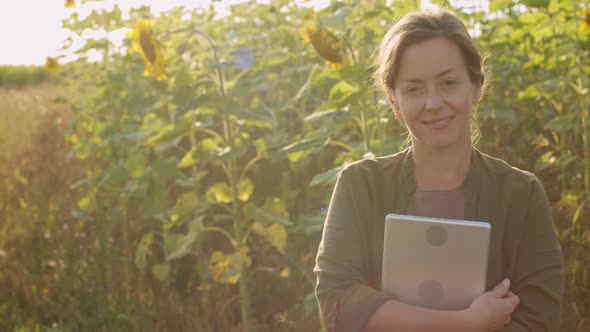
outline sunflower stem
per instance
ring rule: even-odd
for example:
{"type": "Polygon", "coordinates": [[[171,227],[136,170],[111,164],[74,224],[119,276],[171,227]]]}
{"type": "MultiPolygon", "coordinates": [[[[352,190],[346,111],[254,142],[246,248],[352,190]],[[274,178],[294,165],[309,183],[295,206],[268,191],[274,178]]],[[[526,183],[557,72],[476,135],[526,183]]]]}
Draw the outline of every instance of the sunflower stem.
{"type": "Polygon", "coordinates": [[[355,63],[356,65],[357,61],[356,56],[350,40],[348,36],[348,34],[346,34],[343,39],[352,57],[353,63],[355,63]]]}
{"type": "MultiPolygon", "coordinates": [[[[233,157],[225,163],[226,173],[232,193],[232,211],[234,234],[233,238],[239,240],[235,249],[237,252],[248,245],[240,239],[244,238],[243,221],[241,213],[242,208],[239,199],[239,183],[241,175],[238,167],[237,160],[233,157]]],[[[243,326],[243,331],[248,332],[253,331],[249,291],[248,282],[248,270],[245,265],[241,272],[239,281],[240,303],[243,326]]],[[[226,93],[224,85],[223,69],[219,64],[219,59],[215,45],[209,35],[199,30],[193,29],[181,29],[174,32],[189,31],[196,33],[205,38],[209,44],[213,54],[214,60],[217,65],[216,68],[219,86],[219,93],[221,97],[225,97],[226,93]]],[[[223,132],[225,141],[232,150],[233,148],[233,137],[230,124],[230,120],[225,107],[221,108],[223,132]]]]}
{"type": "MultiPolygon", "coordinates": [[[[206,290],[199,290],[201,298],[197,302],[197,306],[196,310],[198,314],[196,316],[196,326],[197,330],[203,330],[204,326],[202,321],[202,317],[208,317],[201,314],[207,310],[203,300],[206,290]]],[[[195,242],[199,244],[195,246],[195,253],[198,259],[204,256],[202,246],[201,246],[203,234],[201,233],[197,233],[195,242]]],[[[190,141],[190,145],[191,151],[197,144],[197,130],[200,129],[193,125],[191,128],[190,141]]],[[[191,178],[194,179],[198,176],[198,170],[196,165],[191,165],[191,178]]],[[[197,191],[196,181],[194,181],[193,190],[197,191]]],[[[197,276],[201,277],[198,269],[196,269],[197,276]]],[[[197,264],[201,264],[200,262],[197,264]]]]}
{"type": "Polygon", "coordinates": [[[370,139],[368,133],[368,127],[366,109],[366,99],[367,98],[363,97],[360,102],[361,122],[361,130],[363,141],[363,148],[365,153],[369,151],[370,145],[370,139]]]}
{"type": "MultiPolygon", "coordinates": [[[[582,140],[583,162],[584,175],[583,176],[585,199],[590,201],[590,127],[590,117],[588,109],[590,105],[586,103],[588,99],[582,92],[585,86],[585,77],[582,75],[577,81],[578,91],[576,91],[580,100],[580,113],[579,115],[581,119],[582,129],[582,140]]],[[[584,73],[585,69],[581,60],[580,54],[584,54],[580,42],[578,24],[578,15],[574,15],[574,25],[576,49],[577,50],[575,59],[576,63],[580,70],[580,73],[584,73]]],[[[576,10],[578,6],[577,1],[573,0],[574,10],[576,10]]]]}
{"type": "Polygon", "coordinates": [[[216,71],[218,76],[219,90],[221,97],[225,96],[224,82],[223,77],[222,69],[219,65],[219,59],[215,45],[213,41],[210,36],[206,33],[198,29],[188,28],[184,28],[180,29],[174,30],[164,35],[182,32],[190,32],[195,33],[203,37],[208,43],[212,51],[213,55],[216,65],[216,71]]]}

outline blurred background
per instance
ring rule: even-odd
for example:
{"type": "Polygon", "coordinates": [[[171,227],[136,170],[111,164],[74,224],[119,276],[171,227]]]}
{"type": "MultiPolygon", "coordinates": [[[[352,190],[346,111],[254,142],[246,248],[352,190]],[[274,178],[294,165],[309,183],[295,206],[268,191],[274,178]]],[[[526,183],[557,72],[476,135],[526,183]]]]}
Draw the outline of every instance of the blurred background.
{"type": "Polygon", "coordinates": [[[327,205],[338,171],[350,161],[395,153],[404,148],[405,130],[394,118],[384,97],[371,86],[373,51],[387,29],[404,13],[441,4],[458,12],[486,55],[490,90],[477,110],[482,136],[478,149],[535,174],[542,180],[553,207],[556,229],[566,260],[566,292],[560,331],[590,331],[590,40],[590,1],[584,0],[397,1],[393,0],[145,1],[26,1],[6,2],[0,5],[0,230],[0,331],[323,331],[313,291],[315,280],[312,270],[327,205]]]}

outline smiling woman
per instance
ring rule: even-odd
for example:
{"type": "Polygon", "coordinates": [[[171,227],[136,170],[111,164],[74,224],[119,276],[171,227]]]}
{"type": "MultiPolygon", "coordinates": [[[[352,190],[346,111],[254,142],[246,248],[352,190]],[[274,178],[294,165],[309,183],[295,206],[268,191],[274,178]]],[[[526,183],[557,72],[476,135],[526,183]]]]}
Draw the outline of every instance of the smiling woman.
{"type": "Polygon", "coordinates": [[[407,47],[400,59],[400,69],[394,82],[395,90],[387,89],[388,96],[398,118],[402,117],[410,133],[414,149],[423,149],[440,148],[454,144],[467,146],[471,144],[470,128],[473,109],[480,97],[482,81],[471,81],[467,68],[462,59],[461,50],[454,44],[443,38],[435,38],[421,43],[412,45],[407,47]]]}
{"type": "MultiPolygon", "coordinates": [[[[478,49],[462,22],[450,11],[438,9],[432,11],[416,12],[406,15],[389,30],[379,47],[375,75],[376,83],[387,95],[397,117],[403,120],[410,134],[410,148],[391,156],[362,160],[345,167],[338,177],[326,219],[314,269],[318,279],[316,293],[326,326],[332,331],[558,331],[564,279],[563,258],[554,232],[551,209],[542,184],[533,174],[513,167],[502,161],[483,154],[472,145],[472,116],[486,82],[482,71],[483,61],[478,49]],[[416,306],[401,302],[396,294],[384,292],[381,288],[385,218],[389,213],[488,222],[492,228],[487,270],[486,292],[478,296],[468,307],[453,311],[444,311],[416,306]]],[[[399,271],[399,275],[419,271],[399,271]]]]}

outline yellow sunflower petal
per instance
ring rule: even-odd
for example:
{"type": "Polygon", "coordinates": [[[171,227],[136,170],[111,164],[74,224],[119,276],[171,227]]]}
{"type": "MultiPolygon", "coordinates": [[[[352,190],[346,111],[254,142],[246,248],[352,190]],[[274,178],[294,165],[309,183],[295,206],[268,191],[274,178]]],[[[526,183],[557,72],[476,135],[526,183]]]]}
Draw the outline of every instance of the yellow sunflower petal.
{"type": "Polygon", "coordinates": [[[46,62],[45,67],[46,69],[51,75],[56,76],[59,71],[59,64],[57,60],[57,59],[50,57],[46,57],[46,62]]]}
{"type": "Polygon", "coordinates": [[[307,43],[310,43],[310,40],[309,35],[315,33],[317,29],[314,27],[305,27],[298,30],[298,33],[303,40],[307,43]]]}
{"type": "Polygon", "coordinates": [[[337,69],[344,67],[348,64],[346,50],[342,41],[338,36],[329,30],[325,29],[319,29],[315,26],[311,26],[300,29],[299,32],[300,36],[307,42],[311,44],[321,58],[327,61],[332,68],[337,69]]]}
{"type": "Polygon", "coordinates": [[[134,37],[130,48],[130,52],[139,53],[144,60],[145,69],[143,74],[146,76],[152,76],[159,80],[162,80],[167,78],[165,70],[165,65],[167,64],[167,60],[162,53],[162,48],[160,42],[155,37],[151,28],[153,22],[147,21],[139,21],[132,32],[127,35],[134,37]]]}
{"type": "Polygon", "coordinates": [[[579,16],[585,16],[587,19],[590,18],[590,7],[584,8],[580,7],[577,11],[576,14],[579,16]]]}
{"type": "Polygon", "coordinates": [[[576,15],[583,19],[582,20],[582,21],[579,28],[579,31],[582,32],[590,31],[590,7],[581,8],[583,7],[581,7],[577,9],[576,15]]]}
{"type": "Polygon", "coordinates": [[[285,267],[280,273],[280,277],[284,278],[288,278],[290,274],[290,270],[289,267],[285,267]]]}

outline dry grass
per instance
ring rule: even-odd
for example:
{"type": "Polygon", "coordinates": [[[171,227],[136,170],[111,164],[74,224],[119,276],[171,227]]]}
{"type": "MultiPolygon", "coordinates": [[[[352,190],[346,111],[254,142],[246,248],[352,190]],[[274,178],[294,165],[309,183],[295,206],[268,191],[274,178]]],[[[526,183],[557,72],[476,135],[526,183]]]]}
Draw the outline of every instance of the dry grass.
{"type": "Polygon", "coordinates": [[[45,83],[39,85],[29,86],[23,89],[0,88],[0,183],[4,184],[0,194],[0,211],[6,216],[6,209],[17,200],[18,184],[29,186],[34,177],[50,177],[48,169],[43,167],[48,159],[63,158],[64,151],[57,153],[56,149],[63,150],[67,149],[63,135],[66,124],[71,117],[66,105],[52,102],[65,91],[62,86],[45,83]]]}
{"type": "Polygon", "coordinates": [[[72,117],[66,105],[52,102],[66,90],[60,86],[46,83],[35,86],[30,86],[24,89],[0,88],[0,184],[0,217],[3,221],[0,225],[0,248],[13,240],[18,232],[16,228],[25,227],[29,222],[14,217],[16,212],[23,214],[18,209],[26,210],[41,193],[58,190],[53,184],[64,177],[61,173],[66,172],[69,167],[63,167],[71,162],[65,160],[69,147],[64,138],[65,126],[72,117]]]}
{"type": "Polygon", "coordinates": [[[77,175],[79,167],[75,161],[66,159],[71,148],[64,138],[65,129],[72,116],[66,104],[52,102],[67,90],[60,86],[46,83],[21,89],[0,88],[0,184],[0,270],[0,289],[0,308],[0,330],[11,330],[22,322],[30,320],[37,322],[44,321],[44,309],[51,304],[52,286],[57,285],[51,274],[44,272],[45,266],[55,254],[56,246],[43,246],[42,239],[45,234],[56,229],[56,225],[68,222],[69,200],[76,202],[76,197],[70,194],[69,186],[77,175]],[[29,316],[21,317],[25,313],[29,316]]]}
{"type": "Polygon", "coordinates": [[[66,110],[63,104],[52,103],[52,101],[64,92],[64,88],[60,86],[45,83],[35,86],[30,86],[25,89],[20,89],[0,88],[0,160],[4,161],[12,160],[26,151],[30,151],[33,147],[33,138],[44,118],[49,117],[53,117],[58,121],[58,125],[63,124],[66,119],[69,119],[70,115],[66,110]]]}

